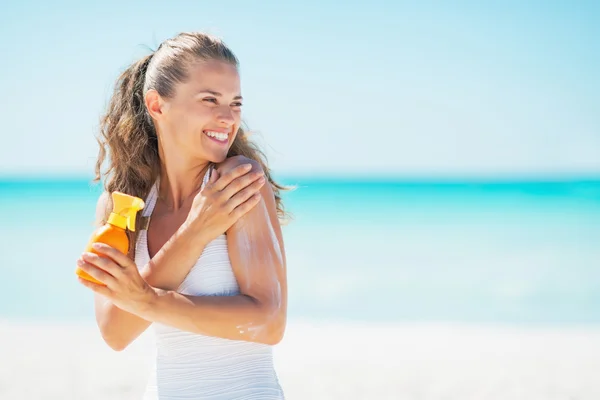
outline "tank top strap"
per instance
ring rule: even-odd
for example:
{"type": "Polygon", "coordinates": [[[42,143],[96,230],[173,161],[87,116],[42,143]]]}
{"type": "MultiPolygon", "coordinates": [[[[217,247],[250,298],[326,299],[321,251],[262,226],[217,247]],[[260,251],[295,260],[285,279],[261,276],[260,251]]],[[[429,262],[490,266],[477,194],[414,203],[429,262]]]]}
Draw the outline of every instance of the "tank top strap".
{"type": "Polygon", "coordinates": [[[201,186],[201,190],[205,189],[204,188],[208,183],[213,170],[215,167],[214,163],[210,163],[208,168],[203,178],[202,184],[201,186]]]}
{"type": "MultiPolygon", "coordinates": [[[[160,185],[160,178],[157,178],[148,195],[145,201],[145,206],[139,218],[140,220],[140,225],[139,230],[147,230],[149,226],[152,214],[158,198],[158,192],[160,185]]],[[[201,191],[208,183],[213,170],[215,167],[214,163],[210,163],[208,168],[203,178],[201,186],[201,191]]]]}
{"type": "Polygon", "coordinates": [[[140,219],[140,223],[139,230],[147,230],[149,226],[152,213],[157,201],[159,184],[159,179],[157,179],[154,184],[151,188],[149,193],[145,200],[145,206],[141,213],[140,219]]]}

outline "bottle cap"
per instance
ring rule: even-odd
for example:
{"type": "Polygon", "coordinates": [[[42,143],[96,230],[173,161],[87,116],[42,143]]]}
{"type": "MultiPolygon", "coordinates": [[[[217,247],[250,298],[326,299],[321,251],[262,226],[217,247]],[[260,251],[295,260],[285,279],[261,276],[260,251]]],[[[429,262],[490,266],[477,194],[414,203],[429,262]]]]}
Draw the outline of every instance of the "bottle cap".
{"type": "Polygon", "coordinates": [[[137,197],[128,195],[117,191],[114,191],[111,196],[113,201],[113,209],[107,221],[109,224],[117,226],[123,229],[127,228],[131,231],[135,231],[136,220],[137,212],[145,207],[145,205],[143,200],[137,197]]]}

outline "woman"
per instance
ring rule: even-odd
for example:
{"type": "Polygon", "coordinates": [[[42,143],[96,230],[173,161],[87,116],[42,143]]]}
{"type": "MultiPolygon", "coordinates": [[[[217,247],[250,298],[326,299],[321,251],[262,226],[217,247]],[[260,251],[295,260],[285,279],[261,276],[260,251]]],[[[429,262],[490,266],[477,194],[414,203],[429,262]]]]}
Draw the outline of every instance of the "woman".
{"type": "Polygon", "coordinates": [[[237,58],[220,40],[201,33],[183,33],[162,43],[156,52],[133,64],[120,77],[102,124],[96,179],[100,179],[106,152],[110,153],[106,172],[105,193],[97,203],[97,224],[104,224],[111,207],[109,192],[119,191],[144,198],[146,205],[141,216],[150,218],[148,227],[137,230],[129,256],[100,243],[96,248],[104,257],[84,252],[78,261],[80,267],[106,286],[79,279],[81,283],[95,292],[95,309],[98,326],[106,343],[117,351],[122,350],[152,324],[155,330],[157,347],[155,366],[146,390],[145,399],[283,399],[283,394],[273,367],[272,347],[282,339],[286,323],[287,293],[285,253],[279,219],[285,215],[279,193],[283,188],[274,182],[260,152],[249,142],[240,126],[242,101],[237,58]]]}

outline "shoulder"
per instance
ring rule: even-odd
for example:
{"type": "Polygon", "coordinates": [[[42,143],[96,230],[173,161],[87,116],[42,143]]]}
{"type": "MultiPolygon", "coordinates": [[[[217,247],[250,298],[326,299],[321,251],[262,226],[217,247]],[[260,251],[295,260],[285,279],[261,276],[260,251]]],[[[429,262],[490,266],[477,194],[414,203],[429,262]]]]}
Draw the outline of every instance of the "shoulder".
{"type": "Polygon", "coordinates": [[[227,172],[241,165],[246,164],[252,164],[252,172],[264,172],[260,163],[257,161],[241,155],[234,156],[229,157],[220,163],[216,164],[216,168],[220,175],[222,175],[227,172]]]}
{"type": "MultiPolygon", "coordinates": [[[[216,168],[220,176],[237,167],[244,164],[249,164],[253,166],[250,172],[265,172],[261,164],[257,161],[253,159],[240,155],[236,155],[228,158],[220,163],[216,164],[216,168]]],[[[268,209],[271,205],[272,201],[274,205],[274,194],[272,188],[270,184],[264,184],[260,191],[262,197],[267,203],[268,209]]]]}
{"type": "MultiPolygon", "coordinates": [[[[266,222],[278,224],[275,195],[273,189],[270,179],[262,187],[259,192],[261,197],[260,203],[237,221],[229,230],[235,231],[244,226],[261,227],[266,222]]],[[[261,164],[257,161],[244,156],[239,155],[228,158],[216,166],[217,170],[221,176],[236,167],[245,164],[252,164],[251,172],[265,172],[261,164]]]]}
{"type": "Polygon", "coordinates": [[[104,224],[107,217],[110,205],[110,200],[111,202],[110,196],[108,192],[104,191],[99,197],[97,201],[96,207],[95,220],[95,225],[100,226],[104,224]]]}

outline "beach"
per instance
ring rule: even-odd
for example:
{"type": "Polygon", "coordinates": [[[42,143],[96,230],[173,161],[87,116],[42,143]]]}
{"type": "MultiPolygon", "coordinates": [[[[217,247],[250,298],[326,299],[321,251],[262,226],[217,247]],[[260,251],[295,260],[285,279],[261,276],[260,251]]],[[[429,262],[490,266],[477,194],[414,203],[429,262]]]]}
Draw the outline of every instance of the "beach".
{"type": "MultiPolygon", "coordinates": [[[[274,366],[287,400],[600,400],[600,113],[600,55],[600,2],[518,2],[437,3],[389,1],[335,2],[48,2],[4,1],[0,9],[1,86],[5,95],[0,115],[4,127],[0,154],[0,400],[141,400],[155,364],[154,329],[148,330],[122,352],[112,351],[97,329],[93,291],[76,280],[76,264],[94,236],[101,195],[116,190],[144,198],[144,214],[154,215],[151,243],[129,243],[138,251],[137,268],[153,271],[149,283],[193,296],[212,296],[200,307],[166,311],[199,326],[196,314],[205,311],[217,332],[230,332],[231,326],[259,329],[274,319],[266,294],[286,313],[287,327],[283,341],[274,347],[274,366]],[[269,181],[261,190],[261,206],[237,223],[231,195],[240,188],[232,181],[193,199],[206,166],[237,154],[258,160],[269,181]],[[180,242],[148,264],[151,254],[181,223],[199,228],[179,230],[173,239],[180,242]],[[273,191],[283,239],[275,226],[259,227],[273,191]],[[155,179],[162,181],[156,197],[147,190],[155,179]],[[248,236],[231,235],[236,223],[248,236]],[[254,309],[222,296],[238,296],[254,309]],[[212,237],[219,242],[219,252],[209,247],[212,237]]],[[[197,379],[214,384],[203,388],[212,393],[242,369],[250,376],[274,377],[260,368],[261,354],[250,346],[221,351],[174,334],[162,350],[169,355],[158,367],[183,379],[160,381],[181,399],[197,379]],[[193,366],[206,360],[216,361],[200,373],[193,366]],[[174,356],[170,343],[184,346],[174,356]]],[[[151,319],[166,322],[162,306],[151,319]]],[[[137,237],[146,229],[137,216],[137,237]]]]}
{"type": "MultiPolygon", "coordinates": [[[[600,328],[525,328],[447,324],[393,324],[327,323],[303,321],[289,322],[285,338],[275,349],[275,362],[280,381],[288,399],[361,399],[468,400],[510,400],[600,399],[600,382],[596,376],[600,366],[600,328]]],[[[153,333],[149,330],[123,352],[114,352],[104,344],[95,326],[89,323],[52,323],[4,321],[0,323],[0,398],[4,400],[29,399],[95,399],[128,400],[141,398],[152,357],[153,333]]]]}
{"type": "MultiPolygon", "coordinates": [[[[598,294],[600,247],[600,182],[480,184],[428,184],[305,181],[305,188],[292,193],[288,203],[297,217],[285,230],[289,295],[287,332],[274,352],[276,369],[287,399],[512,400],[600,400],[600,298],[598,294]]],[[[91,219],[97,197],[82,180],[0,182],[0,219],[5,225],[0,232],[0,262],[6,287],[0,294],[0,400],[28,399],[139,400],[145,387],[153,355],[153,333],[148,331],[123,352],[114,352],[102,341],[94,322],[93,295],[74,278],[75,261],[89,239],[91,219]],[[37,235],[30,241],[22,240],[34,231],[37,235]]]]}

